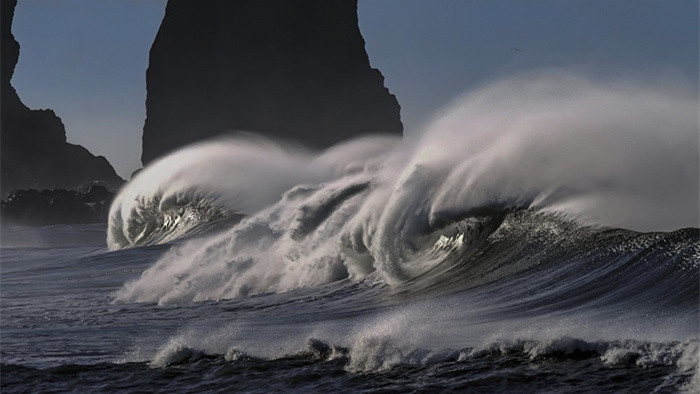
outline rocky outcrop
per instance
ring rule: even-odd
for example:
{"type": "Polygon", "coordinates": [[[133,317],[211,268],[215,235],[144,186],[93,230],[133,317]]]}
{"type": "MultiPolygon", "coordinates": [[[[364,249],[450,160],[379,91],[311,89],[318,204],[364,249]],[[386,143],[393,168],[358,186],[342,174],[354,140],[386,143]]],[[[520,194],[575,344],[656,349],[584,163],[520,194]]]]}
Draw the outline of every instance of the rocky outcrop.
{"type": "Polygon", "coordinates": [[[0,195],[5,196],[12,190],[34,188],[46,189],[61,188],[71,189],[99,180],[115,190],[124,182],[104,157],[92,155],[88,150],[81,146],[67,143],[64,125],[52,110],[31,110],[21,102],[15,90],[10,83],[19,54],[19,45],[11,32],[11,25],[17,0],[2,0],[1,16],[2,20],[1,31],[2,51],[0,85],[1,92],[0,125],[1,134],[0,139],[0,195]]]}
{"type": "Polygon", "coordinates": [[[253,131],[271,137],[297,141],[314,148],[322,148],[354,136],[371,132],[401,133],[400,108],[396,99],[383,85],[384,78],[378,70],[371,68],[358,25],[356,0],[198,0],[169,0],[163,20],[151,49],[147,80],[147,119],[144,127],[142,161],[145,165],[157,157],[186,144],[233,130],[253,131]]]}
{"type": "Polygon", "coordinates": [[[115,195],[104,186],[95,184],[81,190],[65,190],[61,189],[49,190],[18,190],[13,192],[4,200],[0,201],[0,216],[4,225],[13,225],[36,226],[65,224],[107,223],[110,205],[115,195]]]}

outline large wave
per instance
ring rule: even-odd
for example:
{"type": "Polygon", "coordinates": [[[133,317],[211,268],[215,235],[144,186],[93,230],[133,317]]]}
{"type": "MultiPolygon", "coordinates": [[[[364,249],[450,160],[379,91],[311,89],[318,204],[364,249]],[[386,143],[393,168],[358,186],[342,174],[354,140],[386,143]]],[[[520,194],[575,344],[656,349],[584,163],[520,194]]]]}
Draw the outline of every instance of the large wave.
{"type": "MultiPolygon", "coordinates": [[[[698,100],[696,94],[661,82],[652,87],[628,82],[598,82],[569,74],[552,72],[518,77],[488,85],[461,98],[433,119],[422,135],[401,141],[388,137],[367,137],[344,143],[318,154],[256,137],[237,137],[190,146],[147,167],[119,193],[111,209],[108,242],[112,249],[167,242],[217,225],[222,231],[193,239],[174,247],[136,281],[126,284],[117,296],[117,300],[171,303],[236,297],[265,292],[277,292],[349,278],[358,279],[376,271],[379,279],[397,286],[442,266],[464,245],[488,247],[498,238],[518,231],[525,235],[546,232],[544,251],[559,253],[570,235],[592,243],[605,226],[644,231],[673,230],[698,224],[698,100]]],[[[696,235],[683,235],[680,246],[687,261],[697,261],[696,235]]],[[[511,254],[520,247],[516,238],[509,238],[511,254]]],[[[641,243],[639,250],[649,250],[651,243],[641,243]]],[[[522,264],[505,269],[523,269],[522,264]]]]}
{"type": "Polygon", "coordinates": [[[225,218],[239,219],[241,215],[251,215],[278,201],[283,192],[299,184],[318,183],[337,177],[344,172],[360,170],[356,166],[366,164],[368,158],[378,156],[396,142],[396,138],[388,137],[360,138],[345,146],[330,150],[321,155],[315,155],[299,147],[271,141],[250,133],[239,133],[235,135],[192,145],[155,162],[143,170],[121,190],[110,209],[108,244],[112,250],[142,245],[165,243],[207,228],[225,218]]]}

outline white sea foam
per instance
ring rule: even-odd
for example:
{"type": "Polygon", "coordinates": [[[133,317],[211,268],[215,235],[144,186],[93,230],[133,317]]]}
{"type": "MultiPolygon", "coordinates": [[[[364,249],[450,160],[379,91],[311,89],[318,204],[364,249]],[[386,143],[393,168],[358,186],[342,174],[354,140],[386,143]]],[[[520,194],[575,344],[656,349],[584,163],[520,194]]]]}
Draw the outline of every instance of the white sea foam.
{"type": "Polygon", "coordinates": [[[116,298],[121,301],[155,301],[162,304],[237,297],[264,292],[276,292],[348,278],[358,278],[378,269],[387,282],[397,282],[420,275],[440,260],[426,258],[422,237],[443,224],[488,209],[519,207],[558,213],[583,222],[641,230],[668,230],[698,225],[698,96],[670,85],[644,86],[630,82],[598,82],[564,73],[548,72],[504,80],[469,93],[438,115],[422,135],[399,142],[389,137],[368,137],[344,143],[318,154],[257,139],[233,139],[204,143],[184,149],[149,166],[121,191],[111,209],[108,241],[112,249],[168,240],[183,233],[168,228],[163,212],[192,204],[217,215],[244,214],[249,216],[226,232],[176,246],[138,279],[124,286],[116,298]],[[169,233],[168,237],[152,237],[148,231],[169,233]]]}

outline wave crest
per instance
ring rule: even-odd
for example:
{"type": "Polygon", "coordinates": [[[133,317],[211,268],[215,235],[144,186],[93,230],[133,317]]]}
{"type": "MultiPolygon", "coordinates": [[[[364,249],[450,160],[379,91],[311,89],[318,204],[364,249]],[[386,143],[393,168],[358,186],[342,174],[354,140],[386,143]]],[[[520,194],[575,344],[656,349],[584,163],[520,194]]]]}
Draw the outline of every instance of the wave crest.
{"type": "MultiPolygon", "coordinates": [[[[442,265],[466,243],[472,249],[499,228],[505,230],[499,220],[512,211],[538,212],[564,221],[532,220],[535,231],[548,231],[562,256],[566,236],[601,226],[616,226],[639,230],[669,230],[698,224],[698,147],[697,96],[661,85],[651,88],[629,83],[599,83],[576,76],[552,73],[510,79],[489,85],[462,98],[436,118],[421,137],[400,142],[387,137],[368,137],[339,145],[318,155],[255,138],[217,141],[186,148],[148,167],[123,189],[112,206],[108,238],[111,249],[167,241],[198,228],[197,221],[207,223],[235,214],[247,217],[226,232],[176,246],[138,280],[125,285],[116,298],[122,301],[153,301],[171,303],[237,297],[266,292],[277,292],[349,278],[356,279],[376,271],[389,283],[397,284],[412,280],[442,265]],[[467,218],[487,221],[460,236],[439,232],[467,218]],[[170,234],[165,237],[144,234],[150,232],[170,234]]],[[[516,254],[523,240],[511,239],[509,252],[527,261],[527,257],[516,254]]],[[[525,230],[525,221],[506,222],[525,230]]]]}

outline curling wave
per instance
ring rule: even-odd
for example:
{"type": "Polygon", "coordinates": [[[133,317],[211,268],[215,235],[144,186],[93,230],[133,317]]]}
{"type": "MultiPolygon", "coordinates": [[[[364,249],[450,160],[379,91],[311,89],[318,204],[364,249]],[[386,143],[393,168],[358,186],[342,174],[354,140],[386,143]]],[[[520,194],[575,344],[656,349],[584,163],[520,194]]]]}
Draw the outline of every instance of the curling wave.
{"type": "Polygon", "coordinates": [[[242,215],[251,215],[276,202],[282,193],[298,184],[322,182],[348,172],[359,171],[363,165],[372,165],[372,160],[381,155],[397,142],[395,137],[360,138],[341,148],[328,150],[325,155],[316,156],[301,148],[274,142],[249,133],[238,133],[231,136],[192,145],[154,162],[142,171],[120,191],[110,209],[108,236],[108,247],[115,249],[164,243],[208,229],[222,221],[233,218],[235,223],[242,215]]]}
{"type": "MultiPolygon", "coordinates": [[[[146,301],[164,304],[238,297],[267,292],[278,292],[347,279],[356,280],[372,274],[398,288],[439,270],[450,272],[465,266],[461,289],[543,265],[554,254],[559,265],[577,259],[593,265],[601,256],[590,256],[592,243],[602,242],[601,254],[619,261],[651,253],[670,237],[671,256],[665,262],[698,268],[697,232],[642,234],[624,230],[604,230],[616,227],[646,231],[665,231],[698,225],[698,143],[697,96],[667,85],[647,88],[630,83],[599,83],[568,74],[552,73],[504,80],[469,94],[437,116],[421,137],[400,142],[389,137],[367,137],[339,145],[319,154],[251,137],[214,141],[186,148],[149,166],[121,191],[111,209],[108,240],[112,249],[170,241],[233,217],[246,216],[223,232],[177,244],[138,280],[126,284],[116,297],[120,301],[146,301]],[[481,254],[495,253],[494,258],[485,260],[481,254]]],[[[430,289],[438,282],[420,285],[430,289]]]]}

